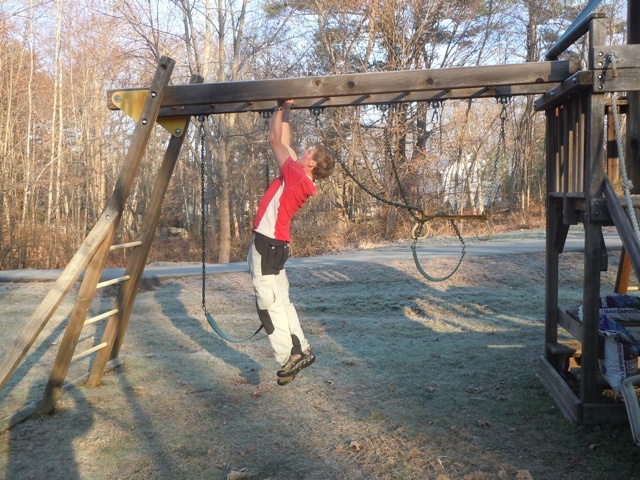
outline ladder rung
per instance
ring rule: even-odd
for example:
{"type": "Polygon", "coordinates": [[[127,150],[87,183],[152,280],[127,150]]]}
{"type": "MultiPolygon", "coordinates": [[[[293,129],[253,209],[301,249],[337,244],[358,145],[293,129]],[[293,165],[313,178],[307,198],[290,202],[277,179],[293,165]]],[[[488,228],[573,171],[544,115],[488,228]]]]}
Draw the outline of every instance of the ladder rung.
{"type": "Polygon", "coordinates": [[[118,309],[114,309],[109,311],[91,318],[85,320],[84,324],[85,326],[96,322],[109,317],[116,313],[118,313],[118,309]]]}
{"type": "Polygon", "coordinates": [[[72,357],[71,362],[75,361],[88,355],[107,346],[109,344],[106,342],[104,342],[91,348],[72,357]]]}
{"type": "Polygon", "coordinates": [[[112,251],[120,249],[131,248],[136,247],[142,245],[142,241],[132,241],[134,242],[130,242],[121,244],[113,245],[110,247],[110,251],[112,251]]]}
{"type": "Polygon", "coordinates": [[[108,286],[124,282],[130,279],[130,275],[126,275],[124,276],[105,281],[98,283],[96,287],[98,289],[108,286]]]}

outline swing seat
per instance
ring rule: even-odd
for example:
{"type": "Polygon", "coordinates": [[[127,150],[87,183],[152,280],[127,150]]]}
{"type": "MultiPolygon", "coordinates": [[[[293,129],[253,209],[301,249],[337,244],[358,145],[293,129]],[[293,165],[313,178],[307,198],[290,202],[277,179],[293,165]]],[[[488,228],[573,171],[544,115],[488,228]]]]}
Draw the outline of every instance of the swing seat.
{"type": "Polygon", "coordinates": [[[640,405],[635,387],[640,384],[640,375],[635,375],[624,380],[621,389],[622,394],[624,399],[627,412],[634,442],[638,446],[640,446],[640,405]]]}

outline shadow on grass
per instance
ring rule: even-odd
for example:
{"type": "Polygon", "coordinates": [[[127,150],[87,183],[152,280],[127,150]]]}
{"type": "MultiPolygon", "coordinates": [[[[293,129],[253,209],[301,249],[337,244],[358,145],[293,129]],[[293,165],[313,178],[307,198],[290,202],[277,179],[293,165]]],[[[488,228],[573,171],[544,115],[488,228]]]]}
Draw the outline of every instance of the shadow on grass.
{"type": "Polygon", "coordinates": [[[234,348],[227,342],[218,336],[209,325],[202,321],[204,317],[204,312],[201,318],[196,318],[190,315],[182,303],[174,300],[180,297],[183,287],[180,283],[173,282],[164,282],[161,289],[157,290],[156,299],[162,310],[163,314],[167,316],[174,327],[190,338],[192,342],[212,356],[217,357],[232,366],[237,366],[240,370],[239,374],[249,385],[259,385],[259,379],[260,365],[247,355],[234,348]],[[165,294],[170,291],[170,295],[165,294]]]}
{"type": "MultiPolygon", "coordinates": [[[[544,295],[543,254],[535,262],[525,257],[502,258],[496,271],[492,260],[466,260],[475,264],[441,285],[427,282],[407,268],[357,262],[329,266],[288,268],[292,301],[296,305],[305,333],[315,350],[318,360],[286,387],[276,387],[270,347],[266,339],[233,346],[218,338],[187,306],[200,295],[198,282],[165,282],[142,294],[147,310],[133,317],[125,343],[130,345],[125,372],[116,371],[110,388],[116,385],[125,397],[128,420],[120,425],[132,432],[125,446],[129,454],[118,474],[126,478],[219,478],[229,466],[249,468],[256,479],[300,480],[365,479],[514,478],[518,470],[528,470],[534,478],[589,479],[634,478],[639,457],[625,427],[590,428],[573,426],[564,420],[536,376],[543,341],[544,295]]],[[[107,464],[103,456],[88,460],[76,453],[75,462],[107,464]]],[[[17,455],[28,458],[28,443],[16,443],[17,455]]],[[[119,413],[105,405],[100,417],[118,418],[119,413]]],[[[34,432],[52,428],[36,422],[34,432]]],[[[230,287],[223,294],[237,302],[230,287]]]]}

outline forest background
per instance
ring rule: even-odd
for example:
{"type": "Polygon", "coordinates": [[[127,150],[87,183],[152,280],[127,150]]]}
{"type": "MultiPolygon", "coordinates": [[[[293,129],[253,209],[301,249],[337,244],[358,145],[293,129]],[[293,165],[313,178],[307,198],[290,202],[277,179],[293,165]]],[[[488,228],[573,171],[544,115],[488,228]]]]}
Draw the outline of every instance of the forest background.
{"type": "MultiPolygon", "coordinates": [[[[63,268],[104,209],[119,175],[134,123],[124,113],[107,110],[106,90],[148,85],[161,55],[177,60],[172,82],[184,84],[196,72],[210,82],[317,76],[338,74],[520,63],[544,60],[545,53],[587,4],[584,0],[123,0],[0,0],[0,269],[63,268]]],[[[300,212],[293,226],[293,255],[302,256],[408,237],[414,220],[406,209],[390,206],[386,201],[417,206],[428,213],[492,213],[494,230],[538,226],[545,220],[544,115],[533,110],[533,97],[506,98],[326,109],[317,116],[302,110],[292,112],[293,145],[299,150],[322,141],[340,158],[335,175],[319,184],[319,194],[300,212]],[[347,173],[341,164],[376,197],[367,194],[347,173]]],[[[267,145],[269,119],[255,112],[212,116],[204,119],[204,156],[201,160],[200,125],[195,118],[165,200],[150,261],[200,261],[203,224],[208,261],[241,261],[246,253],[258,200],[278,172],[267,145]]],[[[119,244],[135,239],[169,135],[158,126],[147,151],[119,229],[119,244]]],[[[603,0],[598,10],[606,13],[609,44],[625,44],[626,0],[603,0]]],[[[586,45],[583,40],[566,53],[564,58],[584,61],[586,45]]],[[[441,234],[453,234],[442,221],[441,234]]],[[[109,262],[122,263],[116,255],[109,262]]]]}

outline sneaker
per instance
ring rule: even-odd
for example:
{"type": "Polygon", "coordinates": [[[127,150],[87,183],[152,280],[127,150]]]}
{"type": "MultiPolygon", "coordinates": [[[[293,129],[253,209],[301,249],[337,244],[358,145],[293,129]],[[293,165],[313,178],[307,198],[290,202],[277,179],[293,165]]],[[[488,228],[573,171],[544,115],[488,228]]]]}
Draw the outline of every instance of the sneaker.
{"type": "Polygon", "coordinates": [[[277,379],[277,383],[279,386],[283,386],[287,385],[293,381],[295,379],[296,375],[297,374],[295,374],[285,377],[278,377],[277,379]]]}
{"type": "Polygon", "coordinates": [[[310,365],[315,361],[315,357],[311,351],[310,347],[301,354],[292,354],[279,371],[277,371],[277,377],[284,378],[294,376],[304,368],[308,367],[310,365]]]}

